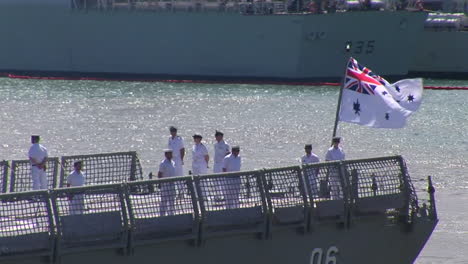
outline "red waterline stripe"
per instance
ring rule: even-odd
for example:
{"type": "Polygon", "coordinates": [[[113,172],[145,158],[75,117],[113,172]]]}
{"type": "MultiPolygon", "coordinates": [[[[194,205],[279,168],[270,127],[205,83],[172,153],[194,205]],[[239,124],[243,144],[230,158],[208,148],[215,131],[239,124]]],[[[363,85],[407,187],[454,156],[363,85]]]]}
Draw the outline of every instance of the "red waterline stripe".
{"type": "Polygon", "coordinates": [[[52,80],[82,80],[105,81],[115,81],[138,82],[154,82],[177,83],[192,83],[215,84],[259,84],[290,85],[299,85],[322,86],[339,86],[339,83],[325,82],[290,82],[270,81],[272,82],[264,81],[244,81],[240,80],[236,81],[209,80],[185,80],[173,79],[175,80],[167,79],[138,79],[130,78],[126,79],[118,78],[105,78],[83,77],[55,77],[33,76],[6,74],[6,77],[17,79],[29,79],[52,80]]]}
{"type": "Polygon", "coordinates": [[[425,89],[442,90],[468,90],[468,87],[458,86],[424,86],[425,89]]]}
{"type": "MultiPolygon", "coordinates": [[[[0,73],[0,76],[5,77],[16,79],[29,79],[52,80],[81,80],[104,81],[115,81],[138,82],[154,82],[177,83],[192,83],[215,84],[262,84],[285,85],[295,85],[318,86],[339,86],[341,83],[327,82],[279,82],[257,81],[220,81],[198,80],[180,80],[158,79],[122,79],[83,77],[43,77],[31,76],[17,75],[5,73],[0,73]]],[[[424,86],[424,89],[441,90],[468,90],[468,87],[460,86],[424,86]]]]}

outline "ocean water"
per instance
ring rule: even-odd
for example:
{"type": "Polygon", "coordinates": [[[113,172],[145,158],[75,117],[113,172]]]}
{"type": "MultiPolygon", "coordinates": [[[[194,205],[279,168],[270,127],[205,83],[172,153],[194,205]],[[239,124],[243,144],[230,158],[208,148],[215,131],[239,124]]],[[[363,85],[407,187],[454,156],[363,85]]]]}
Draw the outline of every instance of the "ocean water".
{"type": "MultiPolygon", "coordinates": [[[[232,145],[240,145],[243,158],[243,170],[300,164],[298,159],[303,153],[303,145],[307,143],[313,144],[313,151],[323,159],[332,134],[339,89],[335,87],[319,86],[255,85],[225,84],[191,84],[93,81],[25,80],[2,78],[0,82],[0,160],[26,159],[31,134],[40,134],[50,156],[72,155],[134,150],[138,152],[145,173],[156,172],[158,163],[163,157],[162,149],[167,146],[168,126],[173,125],[179,127],[179,134],[184,137],[188,155],[184,170],[188,172],[191,157],[192,135],[197,132],[203,135],[211,156],[213,153],[214,133],[216,129],[224,131],[226,141],[232,145]]],[[[438,210],[440,221],[433,235],[415,263],[419,264],[440,263],[468,263],[468,100],[468,91],[425,90],[421,109],[410,118],[407,126],[402,129],[375,129],[344,123],[339,124],[338,134],[342,137],[342,145],[349,159],[402,154],[407,160],[410,174],[422,200],[427,198],[425,191],[427,176],[431,175],[435,184],[438,210]]],[[[468,86],[468,81],[445,81],[425,80],[425,85],[448,85],[468,86]]]]}

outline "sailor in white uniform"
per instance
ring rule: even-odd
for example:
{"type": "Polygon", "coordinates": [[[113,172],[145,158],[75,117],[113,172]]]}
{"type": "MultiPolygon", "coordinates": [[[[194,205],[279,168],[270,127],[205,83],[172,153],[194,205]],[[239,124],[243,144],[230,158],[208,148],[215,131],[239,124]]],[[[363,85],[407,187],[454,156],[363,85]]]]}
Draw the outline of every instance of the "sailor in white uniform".
{"type": "Polygon", "coordinates": [[[32,183],[32,190],[48,189],[48,181],[46,173],[46,164],[48,156],[48,151],[43,145],[39,144],[40,136],[36,135],[31,136],[31,141],[32,145],[29,150],[28,154],[31,165],[32,183]]]}
{"type": "MultiPolygon", "coordinates": [[[[240,203],[239,200],[241,181],[240,177],[233,176],[235,177],[226,176],[225,180],[224,195],[226,202],[226,209],[239,208],[240,203]]],[[[228,155],[224,158],[223,165],[223,172],[236,172],[240,171],[241,167],[241,157],[239,156],[240,150],[240,146],[232,146],[232,153],[228,155]]]]}
{"type": "MultiPolygon", "coordinates": [[[[160,212],[160,216],[171,215],[175,214],[175,205],[176,191],[174,182],[165,182],[161,184],[161,191],[160,212]]],[[[158,178],[162,179],[167,178],[175,177],[176,172],[176,168],[175,163],[172,159],[173,152],[172,149],[165,149],[164,152],[165,158],[160,164],[158,174],[158,178]]]]}
{"type": "Polygon", "coordinates": [[[320,160],[318,156],[316,154],[312,153],[312,144],[306,144],[304,148],[306,153],[301,159],[302,164],[307,164],[316,163],[320,162],[320,160]]]}
{"type": "Polygon", "coordinates": [[[214,145],[214,159],[213,172],[215,173],[219,173],[223,172],[223,165],[224,157],[229,154],[230,154],[230,147],[223,139],[224,134],[220,131],[216,131],[215,134],[216,143],[214,145]]]}
{"type": "MultiPolygon", "coordinates": [[[[184,176],[183,169],[185,153],[184,141],[183,138],[177,135],[177,128],[173,126],[172,125],[169,129],[171,135],[168,140],[168,149],[172,149],[172,160],[174,161],[175,165],[175,176],[184,176]]],[[[176,186],[178,191],[179,196],[183,196],[185,189],[184,185],[180,183],[179,182],[176,186]]]]}
{"type": "Polygon", "coordinates": [[[208,170],[207,171],[208,167],[209,157],[208,151],[205,145],[201,143],[202,137],[200,134],[196,134],[193,136],[194,142],[194,144],[192,150],[192,171],[194,175],[198,175],[207,174],[208,170]]]}
{"type": "MultiPolygon", "coordinates": [[[[329,171],[330,196],[331,199],[339,199],[343,198],[343,196],[341,190],[341,181],[339,176],[339,172],[334,169],[333,169],[329,171]]],[[[339,147],[340,141],[340,137],[334,137],[332,140],[332,147],[329,148],[326,154],[325,159],[327,161],[337,161],[344,160],[345,158],[345,154],[341,147],[339,147]]]]}
{"type": "MultiPolygon", "coordinates": [[[[216,130],[215,134],[215,138],[216,142],[214,145],[214,159],[213,172],[216,173],[222,173],[224,157],[229,154],[230,154],[230,147],[223,139],[224,134],[221,132],[216,130]]],[[[215,187],[216,195],[215,199],[218,201],[222,201],[222,195],[225,184],[224,178],[218,178],[215,182],[215,187]]]]}
{"type": "MultiPolygon", "coordinates": [[[[82,161],[75,161],[74,164],[74,170],[67,178],[67,187],[75,187],[84,186],[85,184],[85,175],[82,171],[82,161]]],[[[75,194],[69,197],[69,210],[71,215],[76,214],[81,214],[84,212],[85,208],[84,194],[75,194]]]]}
{"type": "MultiPolygon", "coordinates": [[[[303,165],[308,164],[321,162],[319,158],[316,154],[312,153],[312,144],[306,144],[304,149],[306,154],[302,156],[301,161],[303,165]]],[[[313,197],[317,197],[319,194],[317,182],[317,176],[319,171],[318,170],[312,171],[313,170],[308,170],[309,176],[308,174],[308,178],[310,183],[310,192],[313,197]]]]}
{"type": "Polygon", "coordinates": [[[183,170],[183,166],[184,162],[183,162],[185,155],[185,151],[184,142],[183,138],[177,135],[177,128],[173,126],[169,128],[171,136],[169,137],[168,144],[168,149],[172,149],[173,153],[172,154],[173,158],[171,159],[175,162],[176,170],[176,175],[174,176],[182,176],[184,175],[183,170]]]}
{"type": "Polygon", "coordinates": [[[345,158],[345,154],[341,147],[339,147],[340,141],[340,137],[334,137],[332,140],[332,147],[329,148],[326,154],[325,160],[328,161],[335,161],[344,160],[345,158]]]}
{"type": "MultiPolygon", "coordinates": [[[[198,175],[207,174],[208,170],[209,155],[207,149],[205,145],[201,143],[202,137],[200,134],[193,134],[194,144],[192,150],[192,171],[194,175],[198,175]]],[[[200,185],[203,198],[208,199],[207,193],[208,187],[212,183],[207,179],[200,185]]]]}

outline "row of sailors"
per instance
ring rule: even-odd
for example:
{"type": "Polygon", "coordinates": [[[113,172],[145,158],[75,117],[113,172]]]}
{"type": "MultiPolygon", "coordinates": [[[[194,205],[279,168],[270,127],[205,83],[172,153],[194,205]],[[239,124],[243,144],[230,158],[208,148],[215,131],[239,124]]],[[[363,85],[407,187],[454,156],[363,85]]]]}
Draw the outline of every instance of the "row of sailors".
{"type": "MultiPolygon", "coordinates": [[[[185,153],[185,148],[183,138],[177,135],[177,128],[172,126],[169,129],[171,135],[168,141],[168,149],[165,150],[165,158],[160,165],[158,174],[158,178],[165,178],[183,175],[183,169],[185,153]]],[[[230,146],[223,140],[224,134],[216,130],[215,135],[216,142],[214,145],[214,160],[213,173],[240,171],[241,165],[240,149],[238,146],[232,147],[232,154],[230,151],[230,146]]],[[[241,181],[239,177],[227,178],[216,180],[214,193],[219,194],[223,194],[215,197],[215,201],[220,200],[224,197],[226,208],[239,208],[239,197],[241,185],[241,181]]],[[[192,149],[192,170],[193,174],[197,175],[208,174],[209,155],[205,145],[201,143],[203,137],[199,134],[193,135],[194,145],[192,149]]],[[[176,186],[172,183],[165,183],[162,187],[162,194],[160,210],[161,216],[171,212],[174,207],[174,200],[176,196],[176,186]]],[[[325,157],[326,161],[345,160],[345,154],[340,146],[340,138],[335,136],[332,140],[332,145],[328,150],[325,157]]],[[[335,199],[341,198],[339,174],[336,171],[329,173],[329,179],[326,184],[329,185],[330,193],[330,198],[335,199]]],[[[316,154],[312,153],[312,145],[308,143],[305,147],[305,154],[301,159],[302,164],[307,164],[319,162],[320,160],[316,154]]],[[[311,191],[314,196],[319,196],[319,185],[317,181],[317,173],[312,173],[308,175],[311,186],[311,191]]],[[[202,186],[202,192],[205,192],[207,187],[202,186]]],[[[183,188],[178,187],[180,193],[183,188]]],[[[202,193],[205,198],[207,196],[202,193]]]]}
{"type": "MultiPolygon", "coordinates": [[[[216,142],[214,145],[214,158],[213,173],[240,171],[241,165],[241,158],[239,155],[240,148],[237,146],[232,148],[233,153],[231,153],[230,147],[223,139],[224,134],[220,131],[216,131],[215,136],[216,142]]],[[[203,137],[199,134],[194,134],[193,136],[194,144],[192,148],[192,168],[191,172],[195,175],[207,174],[209,166],[208,167],[210,156],[209,158],[208,150],[205,145],[201,142],[203,137]]],[[[172,126],[169,129],[171,135],[168,140],[168,150],[172,150],[172,159],[175,164],[175,176],[183,176],[183,169],[185,154],[185,147],[183,138],[177,135],[177,128],[172,126]]]]}
{"type": "MultiPolygon", "coordinates": [[[[168,178],[178,176],[183,176],[183,169],[185,153],[184,139],[177,135],[177,128],[172,126],[169,129],[171,135],[168,141],[168,149],[164,150],[165,159],[160,162],[158,173],[158,178],[168,178]]],[[[213,172],[215,173],[240,171],[241,167],[240,146],[232,146],[232,154],[230,146],[223,140],[224,133],[216,131],[215,136],[217,142],[214,145],[214,161],[213,172]]],[[[29,157],[31,164],[33,190],[43,189],[47,189],[47,178],[45,165],[48,157],[47,149],[39,143],[40,137],[34,134],[31,138],[32,145],[29,151],[29,157]]],[[[216,183],[216,193],[223,195],[218,195],[214,200],[224,200],[226,203],[226,208],[238,208],[241,181],[239,177],[220,180],[216,183]]],[[[199,134],[193,135],[194,145],[192,149],[192,171],[194,175],[208,174],[209,153],[205,145],[201,143],[203,137],[199,134]]],[[[173,213],[176,192],[177,188],[180,196],[184,189],[184,186],[175,186],[174,183],[163,183],[161,186],[161,193],[160,214],[164,215],[173,213]]],[[[71,187],[81,186],[85,186],[85,176],[82,170],[82,162],[77,160],[74,164],[74,170],[67,178],[67,186],[71,187]]],[[[345,154],[340,146],[340,137],[334,137],[332,141],[332,146],[328,150],[325,157],[325,161],[341,160],[345,160],[345,154]]],[[[304,165],[321,161],[316,154],[312,153],[312,145],[308,143],[305,147],[305,155],[300,159],[304,165]]],[[[77,195],[72,199],[70,197],[70,212],[81,212],[84,208],[84,199],[83,195],[77,195]]],[[[331,198],[338,198],[340,194],[339,186],[333,186],[332,182],[339,183],[339,179],[330,179],[331,198]]],[[[317,178],[314,172],[309,178],[310,182],[316,186],[317,178]]],[[[318,193],[317,187],[313,187],[311,192],[318,193]]],[[[337,177],[337,174],[332,173],[330,177],[337,177]]]]}
{"type": "MultiPolygon", "coordinates": [[[[230,146],[223,140],[224,134],[221,132],[216,130],[215,135],[216,142],[214,145],[214,158],[213,173],[240,171],[240,165],[239,146],[233,147],[237,152],[230,153],[230,146]],[[234,161],[235,165],[231,165],[234,161]]],[[[193,135],[194,145],[192,149],[192,174],[197,175],[208,174],[208,169],[209,157],[208,150],[205,145],[201,142],[203,137],[199,134],[193,135]]],[[[172,150],[172,159],[175,164],[175,176],[183,176],[183,169],[185,153],[184,139],[177,135],[177,128],[171,126],[169,129],[171,135],[168,141],[168,150],[172,150]]],[[[325,157],[325,161],[341,160],[345,160],[345,154],[340,146],[340,138],[335,136],[332,140],[332,146],[328,150],[325,157]]],[[[312,145],[308,143],[305,147],[305,154],[301,159],[302,163],[305,164],[319,162],[320,160],[316,154],[312,153],[312,145]]]]}

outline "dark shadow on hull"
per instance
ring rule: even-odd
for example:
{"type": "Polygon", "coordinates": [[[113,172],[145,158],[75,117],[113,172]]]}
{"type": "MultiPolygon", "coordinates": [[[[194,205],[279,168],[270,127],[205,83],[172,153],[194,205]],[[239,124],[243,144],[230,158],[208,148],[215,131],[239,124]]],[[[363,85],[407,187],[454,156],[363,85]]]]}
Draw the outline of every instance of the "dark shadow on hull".
{"type": "Polygon", "coordinates": [[[468,80],[468,72],[409,72],[407,77],[419,77],[435,79],[442,79],[461,80],[468,80]]]}
{"type": "MultiPolygon", "coordinates": [[[[245,84],[268,84],[307,85],[339,85],[342,81],[340,77],[301,78],[288,78],[268,76],[249,77],[239,76],[218,76],[180,75],[154,74],[107,73],[94,73],[72,72],[50,71],[28,71],[6,70],[0,70],[0,77],[8,77],[22,79],[77,80],[115,81],[127,81],[150,82],[201,83],[222,83],[245,84]]],[[[404,76],[381,76],[390,81],[395,81],[404,78],[404,76]]]]}

